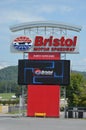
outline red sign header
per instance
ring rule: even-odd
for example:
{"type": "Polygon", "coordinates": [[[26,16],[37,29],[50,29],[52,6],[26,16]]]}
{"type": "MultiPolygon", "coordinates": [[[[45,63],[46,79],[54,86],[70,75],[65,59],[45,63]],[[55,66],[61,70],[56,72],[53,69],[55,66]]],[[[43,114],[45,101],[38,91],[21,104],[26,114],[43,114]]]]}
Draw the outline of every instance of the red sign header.
{"type": "Polygon", "coordinates": [[[49,53],[51,52],[29,52],[28,55],[28,59],[35,60],[59,60],[60,58],[60,53],[54,52],[49,53]]]}

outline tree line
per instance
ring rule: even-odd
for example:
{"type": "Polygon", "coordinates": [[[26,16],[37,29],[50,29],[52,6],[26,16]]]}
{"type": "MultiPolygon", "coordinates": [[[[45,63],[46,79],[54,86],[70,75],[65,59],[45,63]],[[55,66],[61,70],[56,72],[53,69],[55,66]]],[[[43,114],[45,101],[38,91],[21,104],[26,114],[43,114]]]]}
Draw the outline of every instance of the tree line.
{"type": "MultiPolygon", "coordinates": [[[[64,87],[66,87],[66,97],[68,100],[68,105],[71,106],[81,106],[86,107],[86,79],[85,75],[86,77],[86,72],[80,73],[82,72],[78,72],[75,71],[71,72],[70,77],[70,85],[64,87]]],[[[18,66],[11,66],[6,68],[5,68],[1,70],[0,71],[0,93],[15,93],[17,97],[18,96],[22,94],[22,86],[19,86],[17,82],[18,72],[18,66]]],[[[24,90],[27,94],[27,87],[24,86],[24,90]]]]}
{"type": "Polygon", "coordinates": [[[3,69],[0,70],[0,93],[15,93],[17,95],[21,94],[21,88],[17,83],[18,71],[18,67],[16,66],[10,66],[8,67],[7,67],[3,69]]]}

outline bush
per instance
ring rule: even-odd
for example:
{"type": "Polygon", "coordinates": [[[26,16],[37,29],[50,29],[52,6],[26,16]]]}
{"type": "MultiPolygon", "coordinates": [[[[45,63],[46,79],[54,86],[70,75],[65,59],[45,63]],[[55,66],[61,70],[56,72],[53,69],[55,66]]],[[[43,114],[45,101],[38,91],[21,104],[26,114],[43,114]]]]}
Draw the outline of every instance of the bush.
{"type": "Polygon", "coordinates": [[[10,105],[10,104],[14,105],[15,104],[19,104],[19,100],[17,99],[15,100],[0,100],[0,104],[6,105],[10,105]]]}

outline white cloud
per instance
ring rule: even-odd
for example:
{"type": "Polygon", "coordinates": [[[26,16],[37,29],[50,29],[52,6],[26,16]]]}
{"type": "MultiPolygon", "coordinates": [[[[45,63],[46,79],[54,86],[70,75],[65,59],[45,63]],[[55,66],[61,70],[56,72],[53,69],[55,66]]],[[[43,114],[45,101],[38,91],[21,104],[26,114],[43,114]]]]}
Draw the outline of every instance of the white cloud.
{"type": "Polygon", "coordinates": [[[33,13],[28,13],[17,11],[10,11],[8,12],[4,12],[2,16],[2,21],[1,19],[0,24],[9,23],[14,22],[18,23],[16,22],[21,22],[19,23],[24,22],[36,20],[43,20],[45,19],[41,16],[31,14],[33,13]]]}
{"type": "Polygon", "coordinates": [[[41,2],[38,0],[37,1],[33,0],[32,1],[30,0],[29,1],[27,0],[21,1],[21,3],[18,7],[18,5],[20,2],[20,0],[16,1],[18,0],[9,0],[8,2],[4,0],[3,1],[3,6],[0,7],[0,13],[1,17],[0,24],[15,22],[15,23],[20,22],[35,21],[41,20],[45,20],[44,15],[54,13],[52,14],[57,13],[65,13],[65,14],[70,12],[74,10],[73,9],[72,7],[65,4],[64,6],[63,4],[56,2],[58,1],[52,2],[54,1],[46,1],[46,4],[45,2],[41,2]],[[16,7],[15,5],[16,3],[16,7]]]}
{"type": "Polygon", "coordinates": [[[82,58],[82,59],[77,60],[79,59],[75,60],[77,59],[73,59],[73,62],[71,59],[71,70],[86,71],[86,58],[82,58]]]}
{"type": "Polygon", "coordinates": [[[6,62],[1,62],[0,65],[0,69],[2,69],[6,67],[11,66],[6,62]]]}
{"type": "Polygon", "coordinates": [[[86,24],[82,25],[82,30],[85,31],[86,31],[86,24]]]}
{"type": "Polygon", "coordinates": [[[85,64],[86,64],[86,58],[84,58],[84,60],[83,58],[81,62],[85,64]]]}
{"type": "MultiPolygon", "coordinates": [[[[46,5],[48,4],[43,4],[39,6],[41,7],[37,9],[39,9],[37,13],[56,13],[56,12],[60,14],[61,13],[69,13],[75,10],[74,9],[74,8],[70,6],[65,4],[65,5],[58,3],[54,3],[54,2],[51,4],[46,5]]],[[[36,6],[36,8],[37,8],[37,7],[36,6]]]]}
{"type": "Polygon", "coordinates": [[[60,11],[64,13],[71,12],[74,10],[72,7],[64,5],[61,5],[59,8],[60,11]]]}
{"type": "Polygon", "coordinates": [[[51,13],[55,11],[57,9],[52,5],[42,5],[40,9],[40,12],[51,13]]]}

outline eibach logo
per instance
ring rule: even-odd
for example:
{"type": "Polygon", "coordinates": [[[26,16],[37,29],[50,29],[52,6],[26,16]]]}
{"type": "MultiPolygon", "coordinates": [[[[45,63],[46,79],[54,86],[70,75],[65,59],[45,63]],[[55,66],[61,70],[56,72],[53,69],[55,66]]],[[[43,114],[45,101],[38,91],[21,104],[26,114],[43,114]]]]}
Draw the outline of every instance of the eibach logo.
{"type": "Polygon", "coordinates": [[[52,76],[54,72],[52,71],[54,70],[47,70],[35,69],[34,72],[35,75],[38,76],[52,76]]]}
{"type": "Polygon", "coordinates": [[[22,51],[26,51],[32,47],[32,42],[30,38],[26,36],[19,36],[21,37],[17,37],[15,40],[14,38],[13,45],[16,50],[22,51]]]}

